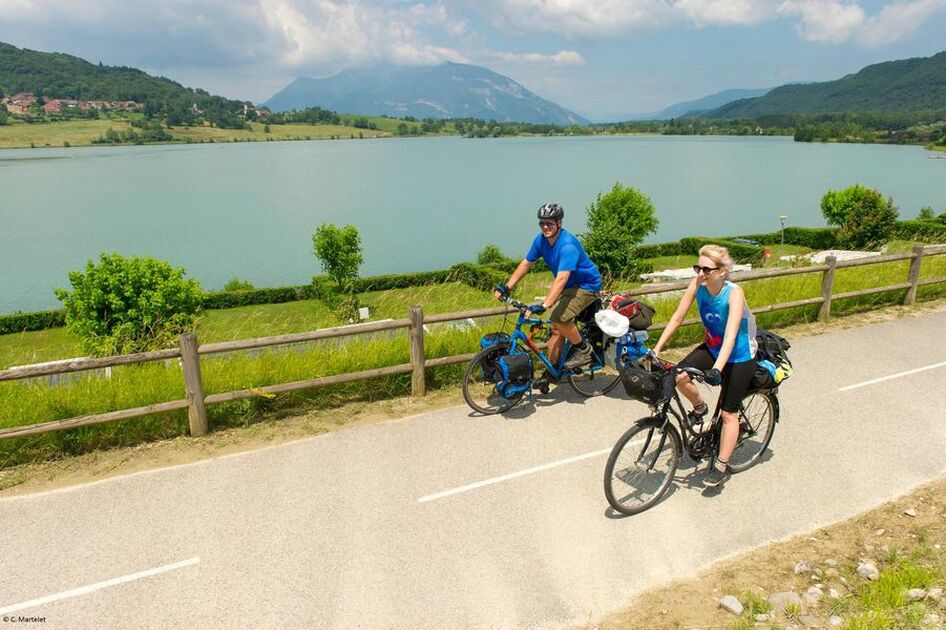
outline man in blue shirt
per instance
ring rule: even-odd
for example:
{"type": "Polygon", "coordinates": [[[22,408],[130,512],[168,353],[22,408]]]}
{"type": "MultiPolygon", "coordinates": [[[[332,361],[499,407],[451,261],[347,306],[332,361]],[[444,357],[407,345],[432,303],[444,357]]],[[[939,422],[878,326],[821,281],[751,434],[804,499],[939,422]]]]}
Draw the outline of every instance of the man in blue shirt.
{"type": "Polygon", "coordinates": [[[551,307],[552,333],[548,347],[548,356],[553,365],[557,365],[566,338],[578,348],[565,364],[565,368],[575,368],[592,361],[592,347],[587,341],[583,340],[574,322],[577,315],[594,302],[601,288],[601,275],[583,249],[578,239],[562,227],[563,209],[557,204],[542,204],[537,213],[540,230],[529,251],[505,284],[496,288],[495,297],[507,295],[522,277],[526,275],[534,262],[541,257],[554,275],[554,280],[543,302],[530,306],[529,311],[538,315],[551,307]]]}

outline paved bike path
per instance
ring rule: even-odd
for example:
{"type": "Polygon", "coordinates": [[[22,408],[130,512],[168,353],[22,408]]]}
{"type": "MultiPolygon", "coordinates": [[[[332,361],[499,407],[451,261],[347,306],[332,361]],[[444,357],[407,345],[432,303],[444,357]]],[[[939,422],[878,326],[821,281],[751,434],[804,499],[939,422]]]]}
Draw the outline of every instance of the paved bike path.
{"type": "Polygon", "coordinates": [[[535,407],[519,407],[503,417],[474,417],[462,406],[401,420],[354,428],[274,448],[42,494],[0,500],[0,612],[44,596],[58,599],[5,614],[45,617],[44,627],[221,627],[438,628],[442,627],[543,628],[590,621],[619,607],[644,588],[690,574],[723,557],[854,515],[946,472],[946,414],[929,393],[941,391],[946,365],[843,392],[839,388],[946,361],[946,313],[936,313],[794,340],[791,353],[798,372],[781,390],[782,414],[767,461],[730,481],[720,495],[705,495],[691,463],[684,459],[672,490],[656,508],[634,517],[616,518],[608,509],[601,486],[607,450],[646,407],[616,394],[585,401],[561,386],[535,407]],[[481,482],[491,483],[439,498],[434,496],[481,482]],[[139,572],[157,568],[163,572],[136,577],[139,572]]]}

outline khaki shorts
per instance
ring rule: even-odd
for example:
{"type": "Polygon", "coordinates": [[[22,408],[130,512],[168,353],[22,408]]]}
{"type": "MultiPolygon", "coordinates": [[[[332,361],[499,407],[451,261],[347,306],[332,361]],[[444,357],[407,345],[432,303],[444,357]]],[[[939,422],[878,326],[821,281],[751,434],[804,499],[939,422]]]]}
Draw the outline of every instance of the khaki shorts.
{"type": "Polygon", "coordinates": [[[597,298],[597,294],[577,287],[571,287],[564,290],[559,299],[552,307],[550,313],[550,317],[553,323],[565,324],[572,323],[579,314],[597,298]]]}

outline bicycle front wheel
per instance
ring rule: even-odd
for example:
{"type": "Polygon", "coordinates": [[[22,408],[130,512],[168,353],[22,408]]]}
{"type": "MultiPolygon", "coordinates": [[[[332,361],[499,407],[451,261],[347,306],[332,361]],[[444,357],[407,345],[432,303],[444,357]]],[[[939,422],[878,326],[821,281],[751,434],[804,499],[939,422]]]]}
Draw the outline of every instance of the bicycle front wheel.
{"type": "Polygon", "coordinates": [[[496,385],[500,382],[501,378],[496,364],[499,358],[508,353],[508,346],[491,346],[482,350],[470,361],[465,370],[462,383],[463,396],[467,403],[473,410],[485,415],[491,415],[504,412],[516,405],[523,398],[523,392],[506,398],[497,391],[496,385]]]}
{"type": "Polygon", "coordinates": [[[592,397],[602,395],[612,390],[620,381],[621,376],[618,370],[606,364],[603,360],[600,350],[595,349],[593,355],[593,364],[569,373],[568,380],[573,389],[581,395],[587,397],[592,397]]]}
{"type": "Polygon", "coordinates": [[[616,443],[607,461],[604,476],[604,489],[608,502],[615,511],[629,515],[641,512],[655,505],[667,491],[673,479],[682,449],[680,435],[675,427],[659,418],[644,418],[631,427],[616,443]]]}
{"type": "Polygon", "coordinates": [[[733,472],[742,472],[752,467],[760,461],[772,438],[778,416],[778,402],[774,394],[767,392],[751,392],[743,398],[740,406],[739,417],[740,430],[735,449],[730,459],[730,467],[733,472]]]}

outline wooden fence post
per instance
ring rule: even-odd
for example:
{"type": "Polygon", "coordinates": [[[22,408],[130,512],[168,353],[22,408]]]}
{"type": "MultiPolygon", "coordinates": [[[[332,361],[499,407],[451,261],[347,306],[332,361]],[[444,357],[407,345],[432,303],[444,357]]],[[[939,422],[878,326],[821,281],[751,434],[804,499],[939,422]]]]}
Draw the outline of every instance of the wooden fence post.
{"type": "Polygon", "coordinates": [[[908,281],[911,285],[906,293],[903,305],[908,306],[914,304],[917,294],[924,247],[920,246],[913,247],[913,253],[915,256],[911,262],[908,277],[908,281]]]}
{"type": "Polygon", "coordinates": [[[409,333],[410,361],[413,368],[412,373],[412,395],[418,397],[426,396],[425,371],[423,313],[422,306],[411,306],[409,313],[410,324],[409,333]]]}
{"type": "Polygon", "coordinates": [[[829,269],[824,271],[821,290],[821,296],[824,300],[820,307],[818,319],[823,322],[829,320],[831,313],[831,303],[837,260],[835,256],[829,256],[825,259],[829,269]]]}
{"type": "Polygon", "coordinates": [[[186,333],[180,336],[180,346],[186,398],[188,405],[188,411],[190,434],[195,437],[205,435],[208,431],[208,426],[204,401],[204,396],[202,384],[202,378],[197,347],[197,339],[194,333],[186,333]]]}

